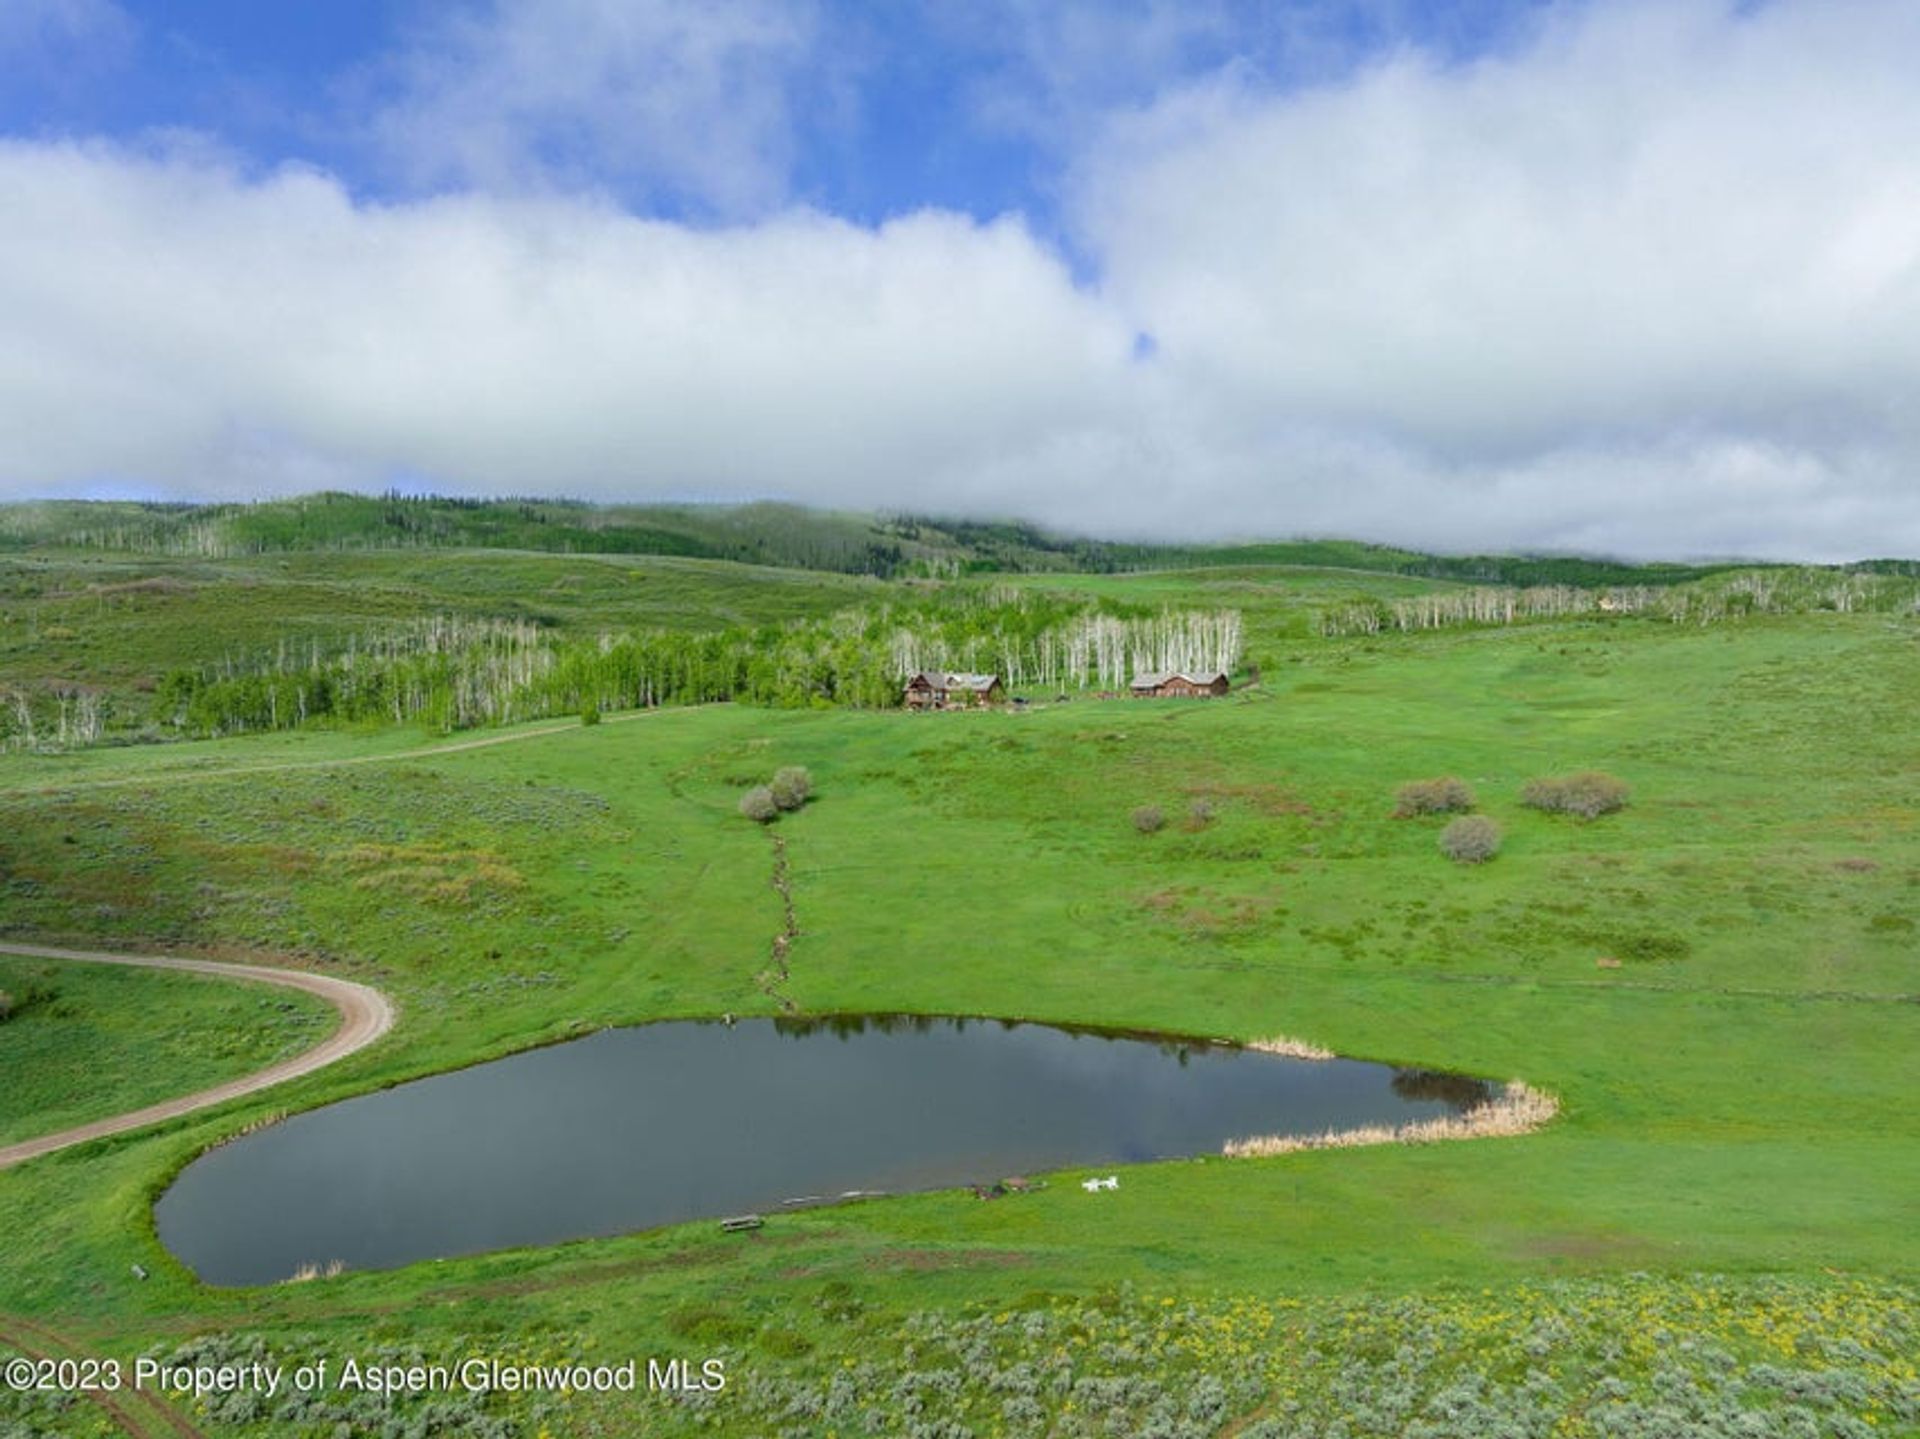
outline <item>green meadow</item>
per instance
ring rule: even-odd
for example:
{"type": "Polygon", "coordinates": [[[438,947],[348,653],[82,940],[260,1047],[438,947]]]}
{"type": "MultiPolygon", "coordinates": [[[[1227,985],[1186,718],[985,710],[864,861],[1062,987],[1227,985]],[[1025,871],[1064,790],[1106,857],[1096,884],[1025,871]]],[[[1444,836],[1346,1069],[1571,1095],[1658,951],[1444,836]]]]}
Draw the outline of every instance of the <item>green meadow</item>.
{"type": "MultiPolygon", "coordinates": [[[[935,715],[710,705],[458,735],[343,731],[0,758],[0,885],[6,938],[269,957],[373,982],[399,1003],[397,1030],[372,1050],[272,1094],[0,1174],[0,1310],[100,1352],[468,1352],[727,1355],[730,1391],[648,1411],[661,1433],[1312,1434],[1370,1404],[1367,1433],[1660,1434],[1672,1412],[1782,1432],[1920,1434],[1914,1283],[1920,1280],[1920,834],[1920,618],[1885,614],[1756,617],[1697,627],[1615,617],[1331,641],[1314,633],[1314,605],[1411,592],[1436,580],[1253,567],[1127,575],[1021,575],[1009,582],[1245,611],[1260,678],[1218,703],[1077,699],[1018,711],[935,715]],[[749,1238],[700,1226],[234,1292],[200,1286],[154,1240],[149,1202],[188,1158],[259,1119],[611,1024],[776,1008],[808,1012],[879,1010],[1037,1018],[1250,1040],[1284,1033],[1353,1056],[1523,1080],[1559,1096],[1562,1116],[1530,1137],[1139,1166],[1098,1202],[1071,1180],[990,1204],[951,1191],[783,1215],[749,1238]],[[781,820],[799,931],[783,984],[766,974],[781,915],[770,833],[737,815],[740,793],[786,763],[810,768],[816,799],[781,820]],[[1461,777],[1504,833],[1497,859],[1457,866],[1439,852],[1440,819],[1394,819],[1396,786],[1440,774],[1461,777]],[[1632,786],[1627,808],[1589,823],[1521,805],[1528,779],[1601,768],[1632,786]],[[1414,1405],[1482,1376],[1456,1428],[1413,1429],[1414,1405]]],[[[51,981],[103,1060],[95,1108],[140,1102],[155,1076],[201,1074],[298,1041],[306,1011],[263,1026],[252,988],[61,970],[51,981]],[[145,1049],[134,1036],[162,1004],[175,1047],[145,1049]]],[[[426,1411],[182,1409],[208,1434],[428,1433],[626,1434],[616,1403],[586,1398],[451,1405],[432,1431],[426,1411]]],[[[415,583],[493,610],[527,565],[584,574],[573,558],[404,555],[262,557],[263,633],[302,583],[345,586],[373,611],[415,583]]],[[[623,559],[592,572],[613,591],[673,584],[693,611],[720,574],[745,614],[822,613],[871,580],[819,574],[760,580],[710,561],[623,559]]],[[[24,1133],[65,1052],[31,1009],[0,1028],[0,1138],[24,1133]]],[[[85,629],[132,654],[110,598],[38,598],[33,624],[85,629]]],[[[152,603],[248,607],[235,570],[152,603]]],[[[20,1404],[22,1433],[61,1432],[20,1404]]]]}
{"type": "Polygon", "coordinates": [[[293,552],[208,560],[64,550],[0,552],[0,691],[76,681],[103,689],[119,725],[139,724],[150,718],[156,684],[169,670],[245,661],[373,635],[409,621],[442,618],[522,621],[565,637],[636,626],[684,631],[821,616],[874,597],[877,582],[859,577],[666,556],[489,553],[479,564],[468,551],[392,550],[325,554],[293,552]]]}
{"type": "Polygon", "coordinates": [[[8,1080],[0,1095],[0,1144],[21,1140],[151,1104],[259,1069],[317,1043],[335,1020],[331,1009],[306,994],[193,976],[67,963],[0,954],[0,990],[7,1015],[0,1025],[0,1057],[8,1080]]]}

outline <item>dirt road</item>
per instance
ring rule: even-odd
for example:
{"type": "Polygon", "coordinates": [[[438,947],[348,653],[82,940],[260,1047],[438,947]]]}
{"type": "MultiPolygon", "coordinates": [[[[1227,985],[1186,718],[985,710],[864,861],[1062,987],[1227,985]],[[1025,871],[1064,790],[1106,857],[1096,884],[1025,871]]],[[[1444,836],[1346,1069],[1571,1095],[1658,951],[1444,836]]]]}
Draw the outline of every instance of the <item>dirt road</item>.
{"type": "MultiPolygon", "coordinates": [[[[150,787],[189,781],[407,762],[524,742],[582,729],[579,719],[571,720],[389,752],[308,759],[293,759],[199,769],[167,767],[148,772],[37,783],[16,788],[0,786],[7,793],[29,795],[66,793],[71,791],[128,787],[150,787]]],[[[602,722],[608,725],[633,722],[673,712],[710,708],[724,701],[635,710],[605,715],[602,722]]]]}
{"type": "MultiPolygon", "coordinates": [[[[204,1433],[153,1392],[124,1386],[117,1392],[95,1389],[83,1391],[128,1439],[206,1439],[204,1433]]],[[[0,1314],[0,1345],[36,1360],[84,1359],[88,1355],[77,1343],[36,1322],[0,1314]]]]}
{"type": "Polygon", "coordinates": [[[0,942],[0,953],[73,962],[109,964],[193,973],[298,989],[323,998],[338,1008],[343,1022],[327,1039],[302,1053],[267,1068],[208,1089],[34,1139],[0,1147],[0,1170],[70,1146],[136,1129],[245,1096],[320,1070],[374,1043],[391,1029],[395,1012],[386,997],[377,990],[355,982],[302,971],[183,958],[129,955],[0,942]]]}

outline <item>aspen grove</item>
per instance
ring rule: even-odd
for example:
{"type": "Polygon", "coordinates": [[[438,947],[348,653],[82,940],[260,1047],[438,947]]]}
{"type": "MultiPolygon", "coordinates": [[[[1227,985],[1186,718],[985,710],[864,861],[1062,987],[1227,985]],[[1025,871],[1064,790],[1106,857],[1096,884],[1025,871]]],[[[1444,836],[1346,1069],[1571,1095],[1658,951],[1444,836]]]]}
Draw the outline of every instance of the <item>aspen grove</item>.
{"type": "Polygon", "coordinates": [[[831,706],[884,707],[899,704],[903,679],[918,669],[948,668],[996,672],[1011,689],[1120,688],[1139,670],[1234,671],[1244,646],[1242,617],[1237,610],[1153,610],[998,588],[985,591],[931,592],[910,602],[851,609],[820,619],[692,634],[647,629],[565,640],[528,623],[435,618],[325,645],[316,641],[166,675],[158,691],[164,723],[175,733],[203,736],[287,729],[318,721],[377,724],[420,722],[445,731],[586,711],[734,701],[781,707],[831,706]]]}

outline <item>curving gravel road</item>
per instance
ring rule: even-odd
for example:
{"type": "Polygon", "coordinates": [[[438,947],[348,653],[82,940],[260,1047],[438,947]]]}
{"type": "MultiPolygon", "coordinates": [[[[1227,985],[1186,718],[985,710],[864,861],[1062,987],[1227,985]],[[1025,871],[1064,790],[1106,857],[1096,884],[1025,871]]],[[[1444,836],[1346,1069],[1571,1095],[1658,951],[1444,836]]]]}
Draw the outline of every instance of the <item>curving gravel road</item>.
{"type": "Polygon", "coordinates": [[[129,955],[0,942],[0,953],[29,957],[187,972],[289,987],[319,996],[338,1008],[343,1022],[327,1039],[298,1055],[261,1070],[208,1089],[45,1136],[0,1147],[0,1170],[61,1149],[185,1115],[307,1075],[358,1052],[386,1034],[394,1022],[394,1009],[384,994],[364,984],[302,971],[183,958],[129,955]]]}

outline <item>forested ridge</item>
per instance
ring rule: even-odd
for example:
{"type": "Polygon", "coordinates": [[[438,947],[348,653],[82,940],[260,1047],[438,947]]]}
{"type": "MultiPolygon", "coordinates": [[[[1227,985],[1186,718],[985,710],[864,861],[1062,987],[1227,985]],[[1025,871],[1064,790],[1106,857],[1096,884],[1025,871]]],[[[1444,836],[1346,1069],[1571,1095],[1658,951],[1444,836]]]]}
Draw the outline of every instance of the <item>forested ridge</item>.
{"type": "Polygon", "coordinates": [[[1920,565],[1891,559],[1846,566],[1642,566],[1581,557],[1443,557],[1335,539],[1191,548],[1063,538],[1022,523],[840,514],[776,505],[599,506],[556,500],[479,500],[331,494],[239,506],[57,501],[0,508],[0,747],[36,750],[337,725],[419,724],[441,732],[573,713],[726,700],[780,708],[897,706],[904,677],[921,668],[991,672],[1031,699],[1071,691],[1120,691],[1138,671],[1260,669],[1292,645],[1446,628],[1576,620],[1702,624],[1813,611],[1910,613],[1920,601],[1920,565]]]}
{"type": "MultiPolygon", "coordinates": [[[[1641,564],[1585,555],[1443,555],[1351,540],[1314,538],[1209,544],[1122,540],[1066,535],[1020,521],[827,511],[774,502],[739,504],[601,504],[542,498],[481,499],[327,492],[288,499],[212,504],[106,501],[41,501],[0,506],[0,550],[76,549],[205,558],[281,553],[400,549],[506,549],[568,554],[673,555],[889,578],[1060,571],[1094,573],[1275,564],[1332,567],[1504,586],[1673,585],[1757,564],[1751,560],[1641,564]]],[[[1844,567],[1913,573],[1916,561],[1880,559],[1844,567]]]]}

